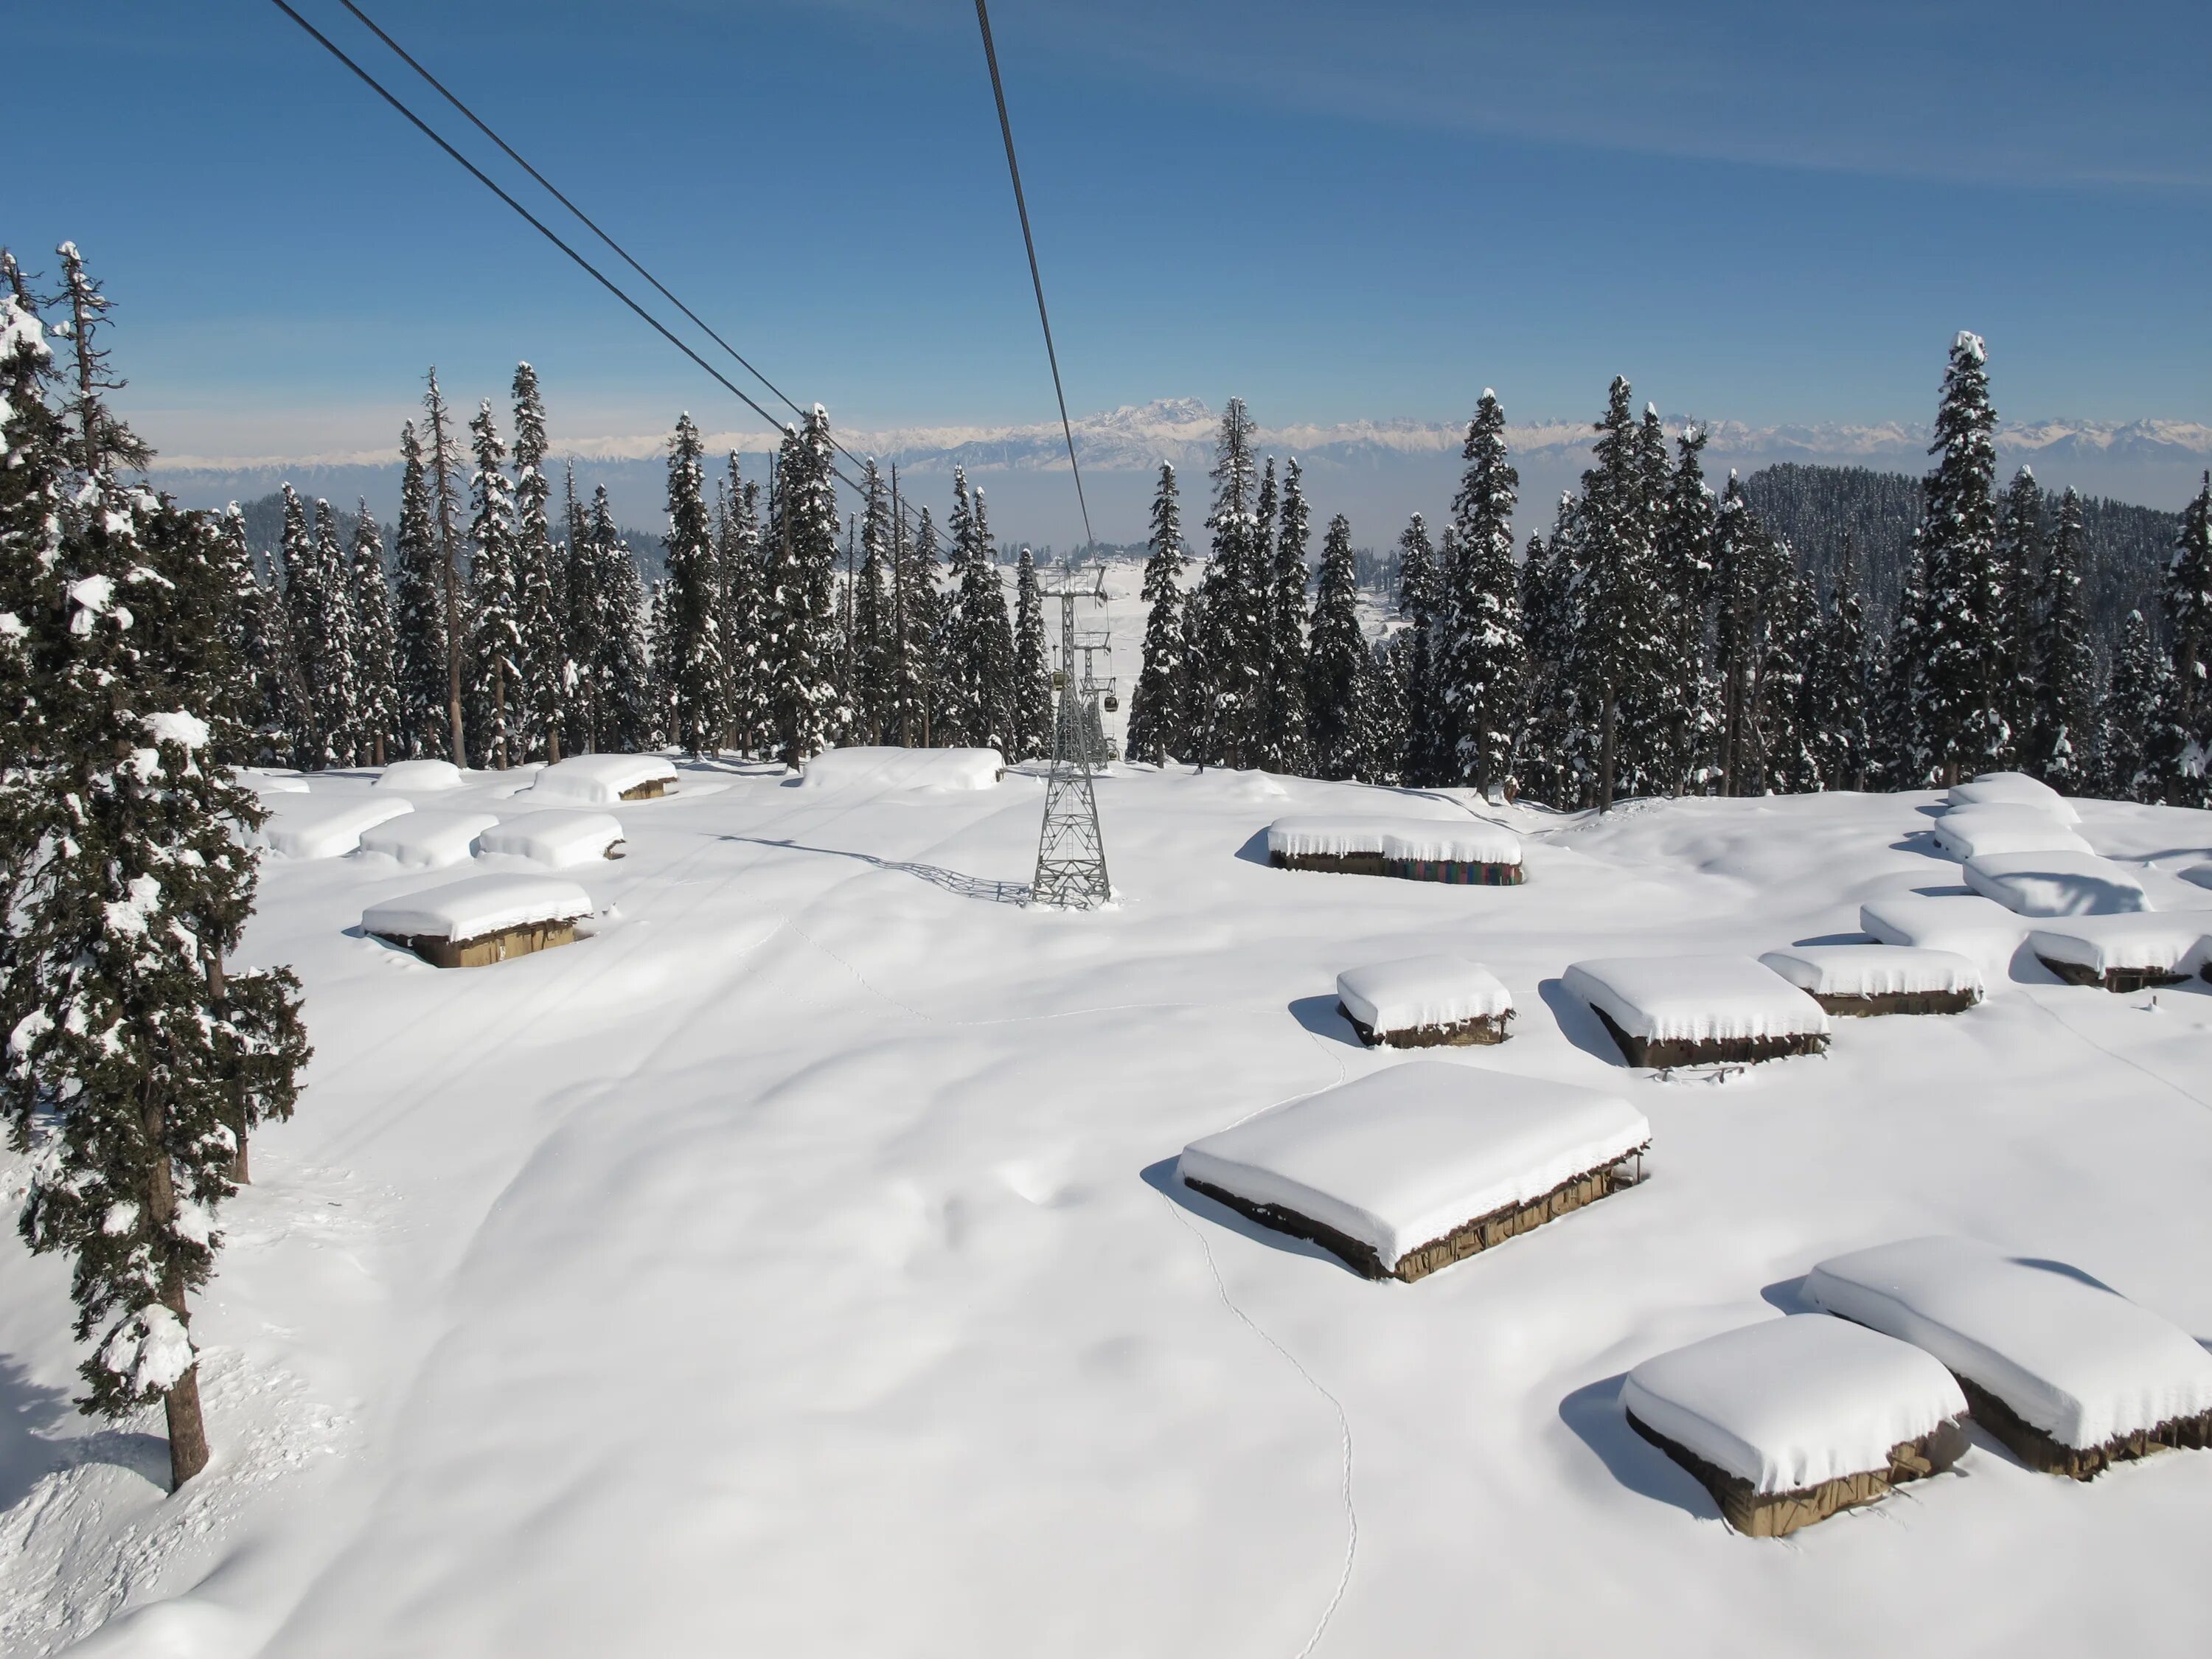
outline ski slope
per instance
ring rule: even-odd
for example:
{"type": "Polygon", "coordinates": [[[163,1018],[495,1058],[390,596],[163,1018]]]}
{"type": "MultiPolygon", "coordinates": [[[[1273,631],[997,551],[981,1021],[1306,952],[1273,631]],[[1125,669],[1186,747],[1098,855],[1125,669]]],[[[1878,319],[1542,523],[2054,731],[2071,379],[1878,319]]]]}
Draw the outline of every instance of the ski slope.
{"type": "MultiPolygon", "coordinates": [[[[1965,1015],[1839,1021],[1828,1054],[1696,1075],[1634,1073],[1559,975],[1578,958],[1762,951],[1856,933],[1861,903],[1961,882],[1932,841],[1933,795],[1632,804],[1601,819],[1508,808],[1529,876],[1522,888],[1456,887],[1268,869],[1263,828],[1289,812],[1468,816],[1458,798],[1227,774],[1116,768],[1097,789],[1119,903],[1091,916],[1023,909],[1042,784],[1024,771],[976,791],[798,786],[764,768],[684,764],[678,794],[618,806],[628,856],[568,867],[599,910],[578,944],[485,968],[442,972],[358,932],[364,908],[446,878],[361,856],[268,861],[245,957],[297,967],[316,1052],[296,1119],[259,1134],[217,1276],[196,1312],[215,1463],[171,1498],[158,1421],[110,1428],[75,1416],[64,1264],[0,1250],[0,1651],[179,1659],[760,1655],[787,1659],[1528,1653],[2192,1655],[2212,1650],[2212,1453],[2167,1453],[2081,1486],[2025,1470],[1979,1431],[1957,1471],[1778,1543],[1731,1536],[1699,1486],[1626,1426],[1621,1376],[1646,1358],[1802,1305],[1796,1284],[1819,1259],[1902,1237],[1955,1232],[2088,1272],[2201,1338],[2212,1336],[2212,985],[2124,996],[2062,985],[2026,957],[1965,1015]],[[1411,1285],[1364,1282],[1318,1249],[1258,1229],[1172,1182],[1179,1149],[1268,1106],[1413,1060],[1515,1073],[1620,1093],[1651,1122],[1647,1182],[1411,1285]],[[1354,964],[1451,951],[1482,960],[1521,1012],[1497,1048],[1369,1052],[1335,1011],[1335,975],[1354,964]]],[[[2172,872],[2212,854],[2212,814],[2080,802],[2083,838],[2134,872],[2172,872]]],[[[527,769],[425,794],[425,807],[520,816],[527,769]]],[[[367,773],[311,777],[307,799],[373,800],[367,773]]],[[[2167,910],[2212,894],[2159,875],[2145,884],[2167,910]]]]}

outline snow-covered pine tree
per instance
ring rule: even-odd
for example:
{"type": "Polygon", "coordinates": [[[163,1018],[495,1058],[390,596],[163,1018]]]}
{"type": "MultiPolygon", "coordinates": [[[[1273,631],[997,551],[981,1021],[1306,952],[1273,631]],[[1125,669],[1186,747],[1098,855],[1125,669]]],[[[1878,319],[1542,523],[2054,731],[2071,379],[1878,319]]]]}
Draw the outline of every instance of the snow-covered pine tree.
{"type": "Polygon", "coordinates": [[[1923,516],[1917,533],[1928,573],[1922,713],[1941,782],[1953,783],[1982,768],[2002,764],[2008,741],[2005,721],[2004,601],[1997,553],[1994,487],[1996,414],[1990,400],[1985,347],[1978,337],[1962,331],[1952,344],[1930,452],[1941,458],[1923,483],[1923,516]]]}
{"type": "Polygon", "coordinates": [[[319,498],[314,504],[314,526],[306,558],[288,566],[287,600],[296,646],[305,668],[311,713],[309,748],[317,766],[354,765],[358,702],[356,629],[351,609],[348,567],[337,512],[329,501],[319,498]]]}
{"type": "Polygon", "coordinates": [[[512,459],[515,482],[514,562],[516,587],[519,682],[514,691],[511,724],[525,752],[541,752],[549,763],[560,760],[565,701],[571,676],[558,568],[550,520],[550,484],[544,470],[548,445],[545,412],[535,371],[527,362],[519,363],[512,384],[515,438],[512,459]]]}
{"type": "Polygon", "coordinates": [[[1395,774],[1409,784],[1425,787],[1443,781],[1444,716],[1435,649],[1446,592],[1422,514],[1413,513],[1398,543],[1399,608],[1407,625],[1389,641],[1403,712],[1403,745],[1395,774]]]}
{"type": "Polygon", "coordinates": [[[860,558],[854,579],[851,679],[856,728],[862,741],[875,744],[890,741],[885,733],[895,726],[896,636],[894,611],[896,599],[891,590],[893,556],[890,501],[888,484],[872,457],[865,463],[861,484],[862,507],[858,533],[860,558]]]}
{"type": "Polygon", "coordinates": [[[1310,775],[1313,768],[1306,701],[1307,664],[1306,622],[1310,507],[1303,492],[1302,468],[1295,457],[1285,463],[1279,520],[1274,538],[1264,700],[1267,720],[1262,763],[1269,769],[1290,775],[1310,775]]]}
{"type": "Polygon", "coordinates": [[[283,767],[295,763],[297,734],[310,723],[307,696],[295,659],[282,598],[260,580],[249,545],[243,513],[233,501],[212,532],[218,538],[211,557],[218,562],[227,592],[228,641],[236,671],[230,702],[244,748],[216,757],[224,763],[283,767]]]}
{"type": "Polygon", "coordinates": [[[2166,705],[2170,670],[2141,611],[2133,611],[2125,620],[2107,684],[2099,707],[2097,757],[2100,793],[2114,799],[2154,803],[2163,793],[2154,770],[2153,744],[2154,728],[2166,705]]]}
{"type": "Polygon", "coordinates": [[[461,537],[456,522],[461,455],[434,368],[428,371],[424,400],[431,526],[439,570],[447,672],[447,757],[455,766],[470,764],[465,715],[470,642],[474,632],[461,564],[461,537]]]}
{"type": "Polygon", "coordinates": [[[1182,536],[1178,489],[1174,467],[1164,460],[1161,464],[1151,514],[1151,534],[1139,598],[1148,608],[1139,677],[1131,699],[1127,750],[1130,759],[1163,764],[1185,749],[1180,725],[1183,672],[1181,575],[1188,559],[1182,536]]]}
{"type": "Polygon", "coordinates": [[[526,712],[514,705],[521,693],[520,603],[512,489],[504,469],[506,448],[497,434],[491,402],[485,398],[469,424],[475,466],[471,481],[471,583],[467,605],[469,655],[473,669],[469,727],[477,749],[472,761],[504,769],[523,756],[517,720],[526,724],[526,712]]]}
{"type": "Polygon", "coordinates": [[[1932,544],[1917,544],[1907,562],[1905,585],[1899,602],[1897,625],[1889,640],[1886,662],[1878,672],[1875,732],[1877,769],[1883,787],[1893,790],[1923,787],[1937,775],[1931,734],[1923,710],[1927,647],[1930,638],[1929,605],[1932,544]]]}
{"type": "MultiPolygon", "coordinates": [[[[53,352],[27,279],[9,251],[0,252],[0,755],[8,757],[0,772],[17,758],[42,753],[44,727],[53,713],[41,696],[43,670],[33,631],[41,615],[51,615],[62,604],[60,529],[68,465],[66,429],[52,401],[57,383],[53,352]]],[[[9,832],[18,827],[35,833],[35,825],[12,826],[0,818],[0,919],[9,913],[9,874],[21,855],[9,832]]]]}
{"type": "Polygon", "coordinates": [[[1720,793],[1731,796],[1758,793],[1749,781],[1755,740],[1752,723],[1753,692],[1758,658],[1762,599],[1759,588],[1767,537],[1732,470],[1716,514],[1712,545],[1717,611],[1715,654],[1720,684],[1720,793]]]}
{"type": "Polygon", "coordinates": [[[758,482],[743,478],[736,451],[729,454],[724,496],[729,504],[726,528],[718,550],[721,568],[720,636],[723,645],[726,680],[725,696],[728,742],[740,754],[758,754],[765,744],[767,723],[761,689],[763,665],[763,552],[758,482]]]}
{"type": "Polygon", "coordinates": [[[595,617],[590,634],[594,653],[589,665],[596,691],[593,745],[619,752],[639,752],[658,743],[654,681],[647,653],[649,624],[644,586],[635,558],[617,528],[605,486],[595,488],[586,535],[595,617]]]}
{"type": "Polygon", "coordinates": [[[1812,727],[1813,698],[1809,672],[1822,647],[1820,609],[1812,586],[1796,573],[1787,544],[1770,537],[1771,551],[1764,592],[1762,642],[1755,699],[1764,793],[1807,793],[1821,787],[1812,727]]]}
{"type": "Polygon", "coordinates": [[[434,506],[421,444],[412,421],[404,424],[401,442],[403,476],[396,547],[397,568],[393,622],[397,707],[395,726],[402,757],[447,754],[452,734],[447,702],[448,671],[444,568],[437,538],[434,506]]]}
{"type": "Polygon", "coordinates": [[[1669,791],[1704,793],[1711,787],[1717,725],[1709,653],[1714,580],[1715,498],[1703,474],[1701,457],[1708,436],[1692,426],[1677,436],[1675,462],[1667,479],[1656,545],[1663,611],[1662,632],[1655,645],[1655,682],[1667,690],[1657,769],[1669,791]]]}
{"type": "Polygon", "coordinates": [[[1522,692],[1524,651],[1512,528],[1519,478],[1509,459],[1503,410],[1494,391],[1486,387],[1470,422],[1462,451],[1463,473],[1454,502],[1453,556],[1446,570],[1437,677],[1441,690],[1446,782],[1504,789],[1512,780],[1514,744],[1522,692]]]}
{"type": "Polygon", "coordinates": [[[2172,664],[2171,719],[2178,741],[2166,785],[2166,798],[2172,805],[2212,806],[2212,471],[2207,471],[2199,491],[2185,509],[2174,553],[2167,568],[2163,597],[2172,664]]]}
{"type": "Polygon", "coordinates": [[[1589,804],[1608,808],[1624,781],[1639,780],[1645,767],[1644,731],[1653,706],[1651,646],[1658,632],[1656,559],[1648,493],[1647,444],[1637,429],[1629,382],[1616,376],[1610,389],[1607,415],[1595,425],[1595,464],[1586,473],[1574,544],[1579,604],[1567,669],[1569,681],[1595,749],[1589,804]]]}
{"type": "Polygon", "coordinates": [[[1269,768],[1268,733],[1271,728],[1271,657],[1273,645],[1274,542],[1279,501],[1276,463],[1273,455],[1264,458],[1260,483],[1255,499],[1253,526],[1246,579],[1249,592],[1249,613],[1255,631],[1249,645],[1255,678],[1247,764],[1255,768],[1269,768]]]}
{"type": "Polygon", "coordinates": [[[1017,671],[1012,610],[1007,586],[1000,577],[982,489],[973,489],[974,521],[977,553],[991,598],[985,616],[988,627],[988,678],[994,726],[991,745],[1011,756],[1015,745],[1017,671]]]}
{"type": "Polygon", "coordinates": [[[1868,706],[1869,666],[1853,537],[1847,527],[1844,532],[1834,587],[1823,616],[1808,679],[1805,726],[1820,788],[1857,791],[1866,788],[1871,751],[1868,706]]]}
{"type": "Polygon", "coordinates": [[[1212,536],[1212,556],[1190,616],[1201,647],[1190,664],[1191,683],[1187,710],[1187,738],[1200,763],[1241,767],[1253,765],[1263,728],[1261,687],[1270,568],[1257,544],[1256,472],[1252,447],[1253,426],[1243,399],[1231,397],[1223,416],[1211,478],[1216,485],[1214,505],[1205,523],[1212,536]]]}
{"type": "Polygon", "coordinates": [[[363,498],[358,503],[355,539],[348,574],[348,610],[351,629],[353,684],[353,749],[356,763],[382,767],[392,758],[398,706],[395,641],[389,581],[384,561],[382,532],[363,498]]]}
{"type": "Polygon", "coordinates": [[[1308,640],[1307,706],[1313,765],[1317,776],[1344,781],[1361,776],[1369,769],[1368,736],[1362,700],[1364,683],[1372,672],[1372,659],[1358,617],[1357,571],[1347,519],[1334,515],[1326,530],[1308,640]]]}
{"type": "MultiPolygon", "coordinates": [[[[902,517],[894,514],[896,633],[900,641],[894,680],[896,736],[901,745],[927,747],[943,740],[938,728],[938,701],[940,690],[939,638],[944,624],[945,606],[939,588],[939,562],[937,531],[930,508],[921,509],[910,538],[902,517]]],[[[900,501],[896,470],[893,476],[894,502],[900,501]]]]}
{"type": "Polygon", "coordinates": [[[950,701],[958,736],[951,740],[967,745],[999,747],[1012,759],[1012,632],[1007,622],[1003,587],[992,561],[990,539],[981,492],[969,490],[963,470],[955,467],[955,502],[951,520],[957,588],[954,613],[948,630],[953,695],[950,701]]]}
{"type": "Polygon", "coordinates": [[[785,765],[796,769],[824,748],[830,732],[843,728],[850,716],[837,691],[836,574],[839,555],[839,518],[834,489],[833,454],[827,410],[816,404],[801,427],[787,425],[780,451],[768,550],[767,599],[769,684],[775,740],[785,765]]]}
{"type": "Polygon", "coordinates": [[[1522,793],[1550,805],[1566,806],[1578,801],[1582,786],[1573,757],[1575,705],[1566,669],[1573,634],[1575,597],[1571,558],[1553,550],[1564,531],[1571,540],[1576,504],[1564,492],[1555,512],[1555,532],[1552,544],[1532,531],[1521,567],[1519,592],[1529,674],[1522,722],[1516,734],[1514,769],[1522,793]]]}
{"type": "Polygon", "coordinates": [[[2063,793],[2082,794],[2094,787],[2098,661],[2088,633],[2082,601],[2083,525],[2080,497],[2070,486],[2060,496],[2051,549],[2044,568],[2044,593],[2033,659],[2038,672],[2025,761],[2033,774],[2063,793]]]}
{"type": "Polygon", "coordinates": [[[666,556],[669,642],[675,657],[664,671],[674,700],[672,742],[695,756],[714,751],[726,726],[726,670],[719,633],[721,578],[704,490],[703,450],[697,428],[687,412],[681,416],[669,447],[666,556]]]}
{"type": "Polygon", "coordinates": [[[1999,691],[1997,704],[2008,733],[2002,762],[2008,766],[2020,763],[2030,740],[2039,674],[2034,654],[2039,637],[2046,557],[2045,542],[2045,498],[2030,467],[2021,467],[2003,493],[1997,507],[1996,564],[2000,592],[1999,691]]]}
{"type": "MultiPolygon", "coordinates": [[[[14,754],[0,781],[0,846],[9,855],[0,939],[0,1026],[9,1030],[0,1091],[14,1148],[30,1156],[21,1231],[33,1251],[70,1255],[77,1340],[92,1344],[79,1408],[112,1419],[161,1401],[169,1432],[173,1490],[204,1468],[208,1456],[187,1298],[210,1273],[241,1131],[264,1116],[289,1115],[307,1044],[298,1019],[297,981],[284,969],[226,981],[223,963],[252,908],[256,866],[234,834],[261,822],[259,802],[216,758],[245,745],[231,714],[228,608],[236,574],[217,526],[116,480],[116,465],[143,466],[150,457],[104,400],[116,384],[94,343],[106,307],[69,244],[63,245],[77,379],[67,431],[76,469],[35,550],[11,535],[9,555],[31,551],[40,602],[0,637],[23,647],[42,713],[38,751],[14,754]]],[[[11,398],[5,413],[10,472],[40,465],[46,477],[10,477],[0,503],[21,507],[56,476],[32,447],[53,423],[15,404],[20,376],[1,365],[11,398]]],[[[22,319],[9,315],[0,360],[25,349],[22,319]]]]}
{"type": "Polygon", "coordinates": [[[1031,550],[1024,544],[1018,552],[1015,590],[1013,729],[1017,753],[1006,756],[1009,760],[1041,758],[1050,755],[1053,735],[1054,702],[1048,659],[1042,599],[1031,550]]]}
{"type": "Polygon", "coordinates": [[[674,676],[682,655],[674,631],[669,582],[665,576],[652,582],[647,608],[647,662],[646,715],[639,728],[644,740],[641,748],[660,748],[672,745],[677,693],[674,676]]]}
{"type": "Polygon", "coordinates": [[[1403,782],[1402,763],[1407,748],[1407,720],[1403,690],[1403,656],[1393,648],[1395,641],[1377,641],[1372,648],[1363,652],[1358,695],[1359,759],[1355,776],[1360,781],[1385,786],[1403,782]]]}

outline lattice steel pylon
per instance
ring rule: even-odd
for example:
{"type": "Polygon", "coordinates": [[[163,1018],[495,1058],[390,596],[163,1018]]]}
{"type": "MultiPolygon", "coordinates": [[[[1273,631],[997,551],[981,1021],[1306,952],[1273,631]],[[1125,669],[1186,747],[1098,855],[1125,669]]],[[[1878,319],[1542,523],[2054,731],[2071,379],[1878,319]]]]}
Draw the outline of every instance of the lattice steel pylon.
{"type": "Polygon", "coordinates": [[[1060,602],[1060,667],[1054,678],[1056,693],[1053,756],[1048,781],[1036,871],[1029,902],[1033,905],[1072,909],[1091,909],[1109,902],[1111,891],[1093,784],[1097,749],[1091,734],[1098,714],[1076,672],[1075,605],[1082,599],[1103,602],[1103,566],[1090,588],[1078,588],[1072,570],[1060,586],[1042,595],[1060,602]]]}

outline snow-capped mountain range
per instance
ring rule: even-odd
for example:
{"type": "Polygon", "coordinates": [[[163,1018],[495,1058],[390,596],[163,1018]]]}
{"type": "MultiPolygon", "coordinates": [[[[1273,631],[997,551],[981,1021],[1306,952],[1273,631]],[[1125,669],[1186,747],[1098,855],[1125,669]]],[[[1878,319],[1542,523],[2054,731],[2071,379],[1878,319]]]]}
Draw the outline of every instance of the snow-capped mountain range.
{"type": "MultiPolygon", "coordinates": [[[[1259,428],[1261,452],[1301,460],[1318,514],[1346,512],[1362,540],[1376,539],[1411,510],[1438,514],[1449,503],[1465,429],[1459,422],[1395,419],[1259,428]]],[[[920,495],[939,494],[956,464],[990,493],[994,526],[1001,535],[1066,539],[1077,531],[1062,440],[1057,421],[1018,425],[921,427],[839,433],[848,449],[914,475],[920,495]]],[[[2174,420],[2096,422],[2050,419],[2001,425],[1996,441],[2002,468],[2032,464],[2045,483],[2170,508],[2180,504],[2212,456],[2212,424],[2174,420]]],[[[1188,501],[1202,501],[1219,415],[1214,406],[1183,397],[1088,415],[1073,423],[1098,535],[1115,541],[1140,539],[1152,477],[1162,460],[1176,465],[1188,501]]],[[[1917,473],[1927,466],[1928,426],[1907,422],[1759,425],[1702,418],[1713,476],[1784,462],[1849,465],[1917,473]]],[[[291,458],[163,457],[155,477],[191,506],[263,494],[288,478],[303,491],[342,499],[362,494],[386,517],[396,507],[397,449],[291,458]]],[[[625,517],[641,525],[654,519],[665,434],[581,438],[561,447],[586,486],[605,483],[625,517]]],[[[1525,504],[1547,501],[1585,466],[1592,433],[1588,420],[1549,419],[1509,427],[1525,504]]],[[[774,446],[773,434],[747,429],[708,434],[708,453],[760,458],[774,446]]],[[[1692,417],[1665,416],[1669,433],[1680,431],[1692,417]]]]}

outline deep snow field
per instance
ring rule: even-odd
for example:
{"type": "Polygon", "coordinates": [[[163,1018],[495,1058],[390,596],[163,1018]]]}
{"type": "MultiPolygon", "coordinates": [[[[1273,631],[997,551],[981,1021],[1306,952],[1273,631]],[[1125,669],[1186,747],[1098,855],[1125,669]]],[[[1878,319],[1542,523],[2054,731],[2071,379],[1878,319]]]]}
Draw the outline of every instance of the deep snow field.
{"type": "MultiPolygon", "coordinates": [[[[2212,1453],[2166,1453],[2080,1485],[2027,1471],[1980,1431],[1957,1470],[1779,1542],[1732,1536],[1702,1487],[1628,1429],[1615,1399],[1625,1370],[1662,1350],[1798,1306],[1795,1285],[1818,1258],[1912,1234],[1954,1231],[2081,1267],[2205,1338],[2212,1325],[2212,985],[2124,996],[2062,985],[2027,958],[1966,1015],[1838,1021],[1830,1053],[1725,1073],[1632,1073],[1558,978],[1578,957],[1660,951],[1747,952],[1855,931],[1863,899],[1959,884],[1923,794],[1632,804],[1601,819],[1505,809],[1528,844],[1525,887],[1461,888],[1267,869],[1263,829],[1285,811],[1466,812],[1450,795],[1120,767],[1098,788],[1118,906],[1088,916],[1023,909],[1043,786],[1023,773],[978,792],[805,787],[758,768],[685,765],[678,796],[618,805],[629,855],[571,868],[601,912],[574,947],[444,973],[356,931],[364,904],[467,873],[405,872],[380,857],[268,862],[246,957],[297,967],[316,1054],[296,1119],[260,1134],[216,1280],[196,1312],[216,1462],[173,1499],[159,1435],[76,1418],[64,1264],[0,1248],[0,1652],[149,1656],[757,1656],[804,1659],[1533,1655],[2195,1654],[2212,1651],[2212,1453]],[[1649,1182],[1415,1284],[1371,1283],[1175,1185],[1180,1147],[1261,1108],[1417,1057],[1619,1090],[1652,1122],[1649,1182]],[[1334,1011],[1334,976],[1356,963],[1448,951],[1490,964],[1521,1010],[1502,1047],[1367,1052],[1334,1011]]],[[[2212,814],[2081,802],[2081,832],[2100,853],[2140,864],[2161,908],[2212,902],[2168,872],[2212,855],[2212,814]]],[[[421,803],[514,813],[514,772],[421,803]]],[[[368,797],[362,774],[314,776],[312,796],[368,797]]]]}

